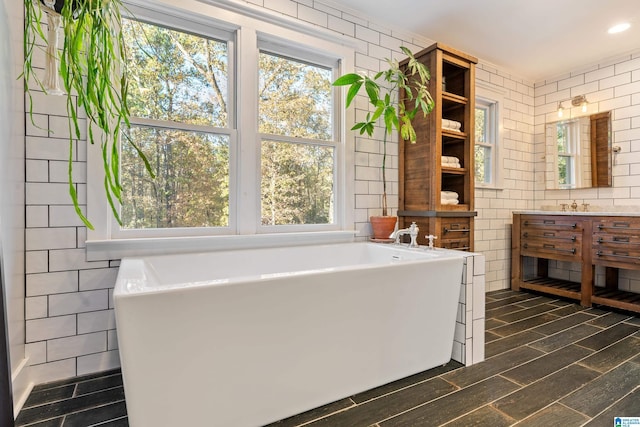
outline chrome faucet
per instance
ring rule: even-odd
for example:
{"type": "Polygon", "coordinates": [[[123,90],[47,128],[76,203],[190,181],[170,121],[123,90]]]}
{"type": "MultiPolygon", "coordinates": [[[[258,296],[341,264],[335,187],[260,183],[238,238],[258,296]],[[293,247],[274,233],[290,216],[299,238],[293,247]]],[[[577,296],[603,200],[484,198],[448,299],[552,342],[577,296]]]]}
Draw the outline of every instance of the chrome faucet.
{"type": "Polygon", "coordinates": [[[415,222],[411,222],[413,223],[407,228],[395,230],[389,237],[391,239],[395,239],[395,244],[401,244],[400,240],[401,236],[405,235],[409,235],[411,239],[410,244],[409,242],[408,247],[413,248],[418,248],[417,239],[419,231],[419,228],[415,222]]]}

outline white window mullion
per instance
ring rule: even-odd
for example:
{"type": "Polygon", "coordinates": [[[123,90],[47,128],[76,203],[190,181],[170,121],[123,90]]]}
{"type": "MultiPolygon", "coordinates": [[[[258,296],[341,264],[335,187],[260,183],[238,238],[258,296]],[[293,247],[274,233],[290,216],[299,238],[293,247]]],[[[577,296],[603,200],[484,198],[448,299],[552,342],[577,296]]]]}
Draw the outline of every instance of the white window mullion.
{"type": "Polygon", "coordinates": [[[260,146],[257,126],[258,120],[258,104],[255,96],[258,91],[258,61],[257,34],[255,29],[245,27],[237,33],[238,54],[237,81],[242,82],[238,87],[238,107],[237,124],[238,134],[237,155],[235,163],[238,187],[237,196],[237,234],[255,234],[260,220],[260,146]]]}

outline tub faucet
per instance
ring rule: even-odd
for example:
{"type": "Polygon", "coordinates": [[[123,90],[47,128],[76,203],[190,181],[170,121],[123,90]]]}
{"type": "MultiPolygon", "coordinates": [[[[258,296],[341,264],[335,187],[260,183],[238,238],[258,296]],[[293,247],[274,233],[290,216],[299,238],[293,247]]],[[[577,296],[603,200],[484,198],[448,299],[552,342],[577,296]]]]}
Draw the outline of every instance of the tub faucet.
{"type": "Polygon", "coordinates": [[[401,244],[400,240],[401,236],[406,235],[410,235],[411,241],[407,247],[414,248],[418,248],[417,239],[419,231],[419,228],[415,222],[412,222],[411,226],[407,228],[397,230],[392,233],[389,238],[391,239],[395,239],[395,244],[401,244]]]}

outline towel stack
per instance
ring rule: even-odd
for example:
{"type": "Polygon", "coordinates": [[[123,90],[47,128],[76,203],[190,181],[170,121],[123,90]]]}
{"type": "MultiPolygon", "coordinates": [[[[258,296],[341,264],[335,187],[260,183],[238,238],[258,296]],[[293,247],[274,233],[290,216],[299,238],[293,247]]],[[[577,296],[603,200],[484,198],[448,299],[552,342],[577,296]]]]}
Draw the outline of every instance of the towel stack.
{"type": "Polygon", "coordinates": [[[459,159],[457,157],[449,156],[442,156],[441,159],[441,164],[443,167],[456,168],[461,168],[461,164],[459,159]]]}
{"type": "Polygon", "coordinates": [[[457,192],[449,191],[441,191],[441,204],[444,205],[458,205],[459,203],[459,196],[457,192]]]}
{"type": "Polygon", "coordinates": [[[442,118],[442,128],[447,130],[460,132],[462,127],[462,126],[461,122],[451,120],[442,118]]]}

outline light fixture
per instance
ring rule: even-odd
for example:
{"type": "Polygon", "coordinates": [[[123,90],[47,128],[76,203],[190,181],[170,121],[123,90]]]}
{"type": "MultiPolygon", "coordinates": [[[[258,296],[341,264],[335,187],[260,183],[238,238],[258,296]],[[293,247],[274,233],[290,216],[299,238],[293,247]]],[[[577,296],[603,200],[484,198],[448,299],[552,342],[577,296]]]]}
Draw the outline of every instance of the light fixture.
{"type": "Polygon", "coordinates": [[[573,106],[581,106],[582,113],[583,112],[587,112],[587,106],[588,102],[585,95],[579,95],[574,97],[571,101],[573,106]]]}
{"type": "Polygon", "coordinates": [[[564,109],[563,110],[562,102],[559,102],[558,107],[558,117],[563,117],[563,113],[564,109]]]}
{"type": "Polygon", "coordinates": [[[614,34],[622,32],[630,28],[631,24],[627,22],[625,22],[613,26],[608,29],[608,33],[610,34],[614,34]]]}

